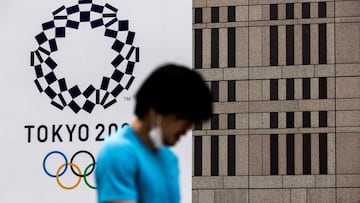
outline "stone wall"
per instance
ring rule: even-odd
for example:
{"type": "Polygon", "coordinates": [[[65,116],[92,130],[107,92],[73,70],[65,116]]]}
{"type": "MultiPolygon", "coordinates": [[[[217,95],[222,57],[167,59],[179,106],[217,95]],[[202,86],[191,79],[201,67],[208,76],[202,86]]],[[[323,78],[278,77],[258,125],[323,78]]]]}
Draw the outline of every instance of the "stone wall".
{"type": "Polygon", "coordinates": [[[194,68],[203,75],[213,93],[214,113],[210,121],[196,125],[193,134],[193,202],[209,203],[216,202],[360,202],[360,29],[360,1],[274,0],[193,0],[193,38],[194,68]]]}

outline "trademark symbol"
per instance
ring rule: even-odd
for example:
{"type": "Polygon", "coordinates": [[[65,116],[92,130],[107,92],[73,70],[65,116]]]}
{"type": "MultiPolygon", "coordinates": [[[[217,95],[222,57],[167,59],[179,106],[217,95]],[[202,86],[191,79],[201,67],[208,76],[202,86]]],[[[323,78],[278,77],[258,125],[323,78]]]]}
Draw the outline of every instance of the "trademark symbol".
{"type": "Polygon", "coordinates": [[[130,101],[131,99],[131,97],[124,97],[124,101],[130,101]]]}

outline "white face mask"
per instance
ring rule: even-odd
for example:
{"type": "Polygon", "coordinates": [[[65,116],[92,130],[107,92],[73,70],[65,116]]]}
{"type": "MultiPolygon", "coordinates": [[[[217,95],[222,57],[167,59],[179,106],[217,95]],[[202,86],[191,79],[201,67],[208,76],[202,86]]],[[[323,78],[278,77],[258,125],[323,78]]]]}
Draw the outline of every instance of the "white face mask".
{"type": "Polygon", "coordinates": [[[164,144],[163,142],[163,138],[161,126],[161,119],[159,116],[158,119],[156,121],[156,125],[150,130],[149,135],[150,138],[152,142],[156,149],[157,149],[161,148],[164,144]]]}

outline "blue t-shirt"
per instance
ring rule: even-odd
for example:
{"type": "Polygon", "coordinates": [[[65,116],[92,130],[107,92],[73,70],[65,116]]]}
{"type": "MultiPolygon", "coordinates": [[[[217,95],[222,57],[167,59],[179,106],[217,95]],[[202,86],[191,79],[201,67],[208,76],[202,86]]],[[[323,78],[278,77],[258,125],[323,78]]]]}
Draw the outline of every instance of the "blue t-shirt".
{"type": "Polygon", "coordinates": [[[129,126],[125,126],[117,132],[106,139],[98,155],[95,174],[98,198],[98,203],[104,203],[108,201],[124,200],[133,201],[139,203],[176,203],[180,202],[178,161],[174,153],[167,147],[163,147],[157,150],[153,150],[146,146],[138,137],[133,129],[129,126]]]}

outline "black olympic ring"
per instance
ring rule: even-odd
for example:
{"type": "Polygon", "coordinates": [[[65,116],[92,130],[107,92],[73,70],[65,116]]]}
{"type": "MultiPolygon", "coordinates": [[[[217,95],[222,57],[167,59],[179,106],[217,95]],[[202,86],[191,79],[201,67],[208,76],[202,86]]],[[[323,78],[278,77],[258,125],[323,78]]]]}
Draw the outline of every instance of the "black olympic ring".
{"type": "Polygon", "coordinates": [[[77,152],[70,158],[71,162],[68,162],[67,158],[66,158],[65,154],[59,151],[52,151],[50,152],[44,157],[43,162],[43,169],[47,175],[53,178],[56,178],[56,180],[59,186],[64,189],[69,190],[76,188],[80,183],[81,179],[82,178],[83,178],[85,183],[88,187],[92,189],[96,189],[96,187],[92,185],[88,182],[87,177],[88,176],[92,174],[94,170],[96,165],[94,156],[89,152],[85,150],[81,150],[77,152]],[[53,155],[54,154],[59,154],[64,158],[65,162],[65,163],[59,166],[55,175],[48,172],[48,171],[46,167],[46,162],[49,156],[53,155]],[[73,174],[79,177],[76,183],[72,186],[64,186],[60,181],[59,177],[61,177],[66,171],[68,166],[70,166],[71,170],[72,170],[73,174]],[[81,170],[77,164],[73,163],[73,161],[78,154],[83,153],[84,153],[88,154],[91,158],[93,162],[89,164],[85,167],[84,174],[82,174],[81,170]],[[79,172],[77,172],[72,168],[74,168],[79,172]],[[91,169],[88,173],[88,171],[91,166],[91,169]]]}
{"type": "MultiPolygon", "coordinates": [[[[73,161],[76,155],[81,154],[79,153],[84,153],[88,154],[91,158],[92,159],[92,163],[95,164],[95,159],[93,155],[89,152],[85,150],[81,150],[81,151],[76,152],[72,157],[70,161],[70,163],[73,163],[73,161]]],[[[89,176],[94,170],[95,166],[94,168],[94,164],[91,169],[87,174],[82,174],[84,175],[79,174],[74,170],[73,166],[70,166],[71,169],[74,174],[79,177],[89,176]]]]}
{"type": "Polygon", "coordinates": [[[78,4],[68,7],[62,6],[53,12],[53,20],[43,23],[42,26],[43,31],[34,37],[39,46],[36,50],[31,52],[31,57],[30,65],[35,69],[36,78],[34,81],[40,93],[44,93],[51,99],[51,104],[61,110],[68,106],[73,112],[77,113],[81,110],[91,113],[96,105],[100,105],[105,109],[117,102],[117,96],[124,90],[128,90],[132,84],[135,78],[133,74],[136,62],[139,62],[139,48],[133,45],[135,36],[135,32],[129,30],[129,20],[118,20],[117,15],[118,9],[109,4],[101,5],[95,4],[90,0],[79,0],[78,4]],[[100,87],[95,87],[91,84],[87,86],[84,90],[81,90],[78,85],[69,84],[66,79],[61,76],[56,75],[57,62],[53,58],[52,54],[58,50],[58,39],[66,36],[67,30],[74,29],[78,30],[81,23],[89,23],[92,29],[100,28],[104,30],[104,36],[114,40],[111,49],[116,52],[116,57],[110,62],[114,69],[110,76],[103,76],[100,87]],[[90,7],[86,9],[80,6],[82,4],[90,4],[90,7]],[[59,27],[58,22],[67,23],[59,27]],[[55,36],[48,35],[54,32],[55,36]],[[76,20],[72,19],[77,15],[76,20]]]}

